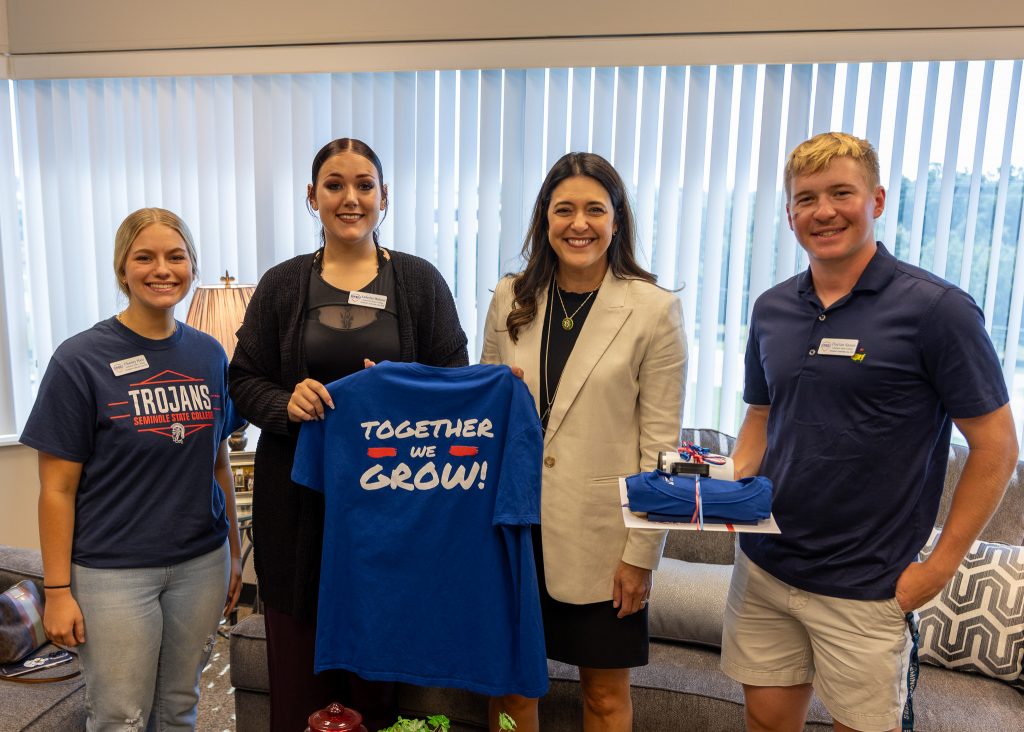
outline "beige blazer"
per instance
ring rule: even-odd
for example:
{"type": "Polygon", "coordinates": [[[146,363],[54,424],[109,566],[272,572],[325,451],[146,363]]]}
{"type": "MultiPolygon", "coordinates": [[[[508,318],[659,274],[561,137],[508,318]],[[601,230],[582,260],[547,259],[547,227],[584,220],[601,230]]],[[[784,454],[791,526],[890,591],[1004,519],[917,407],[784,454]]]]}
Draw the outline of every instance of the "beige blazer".
{"type": "MultiPolygon", "coordinates": [[[[541,514],[545,577],[550,596],[573,605],[611,600],[614,575],[620,560],[639,567],[657,569],[667,532],[626,529],[623,522],[617,478],[656,467],[658,452],[678,446],[685,385],[686,349],[680,302],[675,295],[644,281],[617,279],[608,271],[564,370],[553,403],[544,442],[541,514]]],[[[482,362],[520,366],[539,411],[541,338],[546,315],[546,289],[538,295],[538,314],[532,323],[520,330],[517,344],[510,339],[505,323],[513,302],[511,276],[498,282],[489,310],[485,329],[482,362]]]]}

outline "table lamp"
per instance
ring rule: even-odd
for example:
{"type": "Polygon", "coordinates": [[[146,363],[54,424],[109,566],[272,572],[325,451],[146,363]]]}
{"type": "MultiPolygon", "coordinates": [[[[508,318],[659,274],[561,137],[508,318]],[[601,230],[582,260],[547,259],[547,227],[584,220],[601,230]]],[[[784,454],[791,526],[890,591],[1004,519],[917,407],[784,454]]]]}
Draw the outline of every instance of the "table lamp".
{"type": "MultiPolygon", "coordinates": [[[[236,332],[243,320],[246,308],[255,288],[253,285],[234,285],[235,279],[226,271],[220,279],[222,285],[204,285],[196,288],[186,319],[187,324],[215,338],[223,347],[230,361],[237,343],[236,332]]],[[[247,440],[244,432],[249,423],[245,422],[229,437],[229,445],[232,450],[244,450],[247,440]]]]}

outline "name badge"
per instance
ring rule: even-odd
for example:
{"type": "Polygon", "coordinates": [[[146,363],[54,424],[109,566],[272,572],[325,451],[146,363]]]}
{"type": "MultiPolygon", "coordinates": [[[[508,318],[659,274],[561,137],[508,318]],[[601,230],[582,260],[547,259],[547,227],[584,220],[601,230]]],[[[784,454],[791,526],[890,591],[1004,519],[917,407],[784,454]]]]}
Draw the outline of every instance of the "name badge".
{"type": "Polygon", "coordinates": [[[818,350],[818,355],[844,356],[849,357],[855,355],[859,339],[822,338],[818,350]]]}
{"type": "Polygon", "coordinates": [[[110,363],[113,374],[118,377],[149,368],[149,364],[144,354],[110,363]]]}
{"type": "Polygon", "coordinates": [[[379,294],[356,291],[351,291],[349,297],[349,304],[354,305],[358,305],[378,309],[385,309],[387,302],[387,296],[379,294]]]}

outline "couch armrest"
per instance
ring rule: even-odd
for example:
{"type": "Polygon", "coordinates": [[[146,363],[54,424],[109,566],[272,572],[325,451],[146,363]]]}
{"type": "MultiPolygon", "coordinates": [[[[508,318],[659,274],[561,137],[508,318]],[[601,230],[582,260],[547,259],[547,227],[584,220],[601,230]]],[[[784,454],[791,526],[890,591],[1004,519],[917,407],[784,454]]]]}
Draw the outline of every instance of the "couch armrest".
{"type": "Polygon", "coordinates": [[[38,550],[18,548],[0,545],[0,592],[22,580],[27,579],[35,581],[41,588],[43,576],[41,556],[38,550]]]}

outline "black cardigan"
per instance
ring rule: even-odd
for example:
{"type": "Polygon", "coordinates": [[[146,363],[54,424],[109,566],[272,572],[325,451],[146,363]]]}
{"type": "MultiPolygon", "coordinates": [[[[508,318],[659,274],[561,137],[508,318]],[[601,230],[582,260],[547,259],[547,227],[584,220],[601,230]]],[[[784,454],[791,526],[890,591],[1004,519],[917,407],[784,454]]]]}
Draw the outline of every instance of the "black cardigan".
{"type": "MultiPolygon", "coordinates": [[[[323,534],[324,496],[292,482],[290,478],[299,426],[287,420],[287,405],[295,385],[308,376],[303,344],[303,326],[313,255],[307,253],[270,268],[261,279],[248,306],[229,371],[230,394],[240,414],[261,429],[255,460],[253,523],[255,562],[261,599],[276,610],[307,619],[315,618],[323,534]]],[[[396,280],[401,360],[445,367],[468,365],[467,339],[461,327],[452,295],[440,272],[424,259],[392,250],[390,254],[396,280]]]]}

